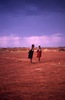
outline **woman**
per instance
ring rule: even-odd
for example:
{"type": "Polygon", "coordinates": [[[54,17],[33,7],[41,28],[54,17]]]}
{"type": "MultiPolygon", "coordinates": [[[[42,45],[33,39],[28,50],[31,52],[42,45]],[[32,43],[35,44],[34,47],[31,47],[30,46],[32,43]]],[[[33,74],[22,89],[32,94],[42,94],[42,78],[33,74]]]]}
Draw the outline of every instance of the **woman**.
{"type": "Polygon", "coordinates": [[[29,57],[31,64],[32,62],[32,61],[34,50],[34,44],[32,44],[31,48],[28,53],[28,59],[29,57]]]}
{"type": "Polygon", "coordinates": [[[38,61],[40,62],[41,55],[42,53],[41,46],[39,45],[37,52],[38,61]]]}

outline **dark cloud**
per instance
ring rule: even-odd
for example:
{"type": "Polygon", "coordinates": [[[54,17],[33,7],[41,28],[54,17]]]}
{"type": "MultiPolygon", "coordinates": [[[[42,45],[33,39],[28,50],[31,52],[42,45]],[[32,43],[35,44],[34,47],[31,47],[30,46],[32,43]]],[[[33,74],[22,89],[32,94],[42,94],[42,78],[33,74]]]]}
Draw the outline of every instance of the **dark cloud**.
{"type": "Polygon", "coordinates": [[[3,13],[3,12],[6,13],[6,12],[11,13],[17,13],[30,14],[40,14],[44,12],[65,12],[65,1],[63,0],[0,0],[0,12],[3,13]]]}

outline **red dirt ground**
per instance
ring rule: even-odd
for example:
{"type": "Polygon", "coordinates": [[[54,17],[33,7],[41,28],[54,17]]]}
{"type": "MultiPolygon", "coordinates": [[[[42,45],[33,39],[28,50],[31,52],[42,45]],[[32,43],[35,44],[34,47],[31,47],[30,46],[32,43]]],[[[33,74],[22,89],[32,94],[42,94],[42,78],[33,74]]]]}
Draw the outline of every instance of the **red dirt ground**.
{"type": "Polygon", "coordinates": [[[27,57],[27,51],[12,51],[14,50],[10,51],[9,50],[7,51],[0,51],[0,100],[65,100],[65,51],[61,52],[57,51],[57,52],[50,51],[52,52],[42,52],[41,62],[38,62],[38,60],[36,56],[36,51],[34,54],[33,61],[32,65],[30,62],[28,58],[27,57]]]}

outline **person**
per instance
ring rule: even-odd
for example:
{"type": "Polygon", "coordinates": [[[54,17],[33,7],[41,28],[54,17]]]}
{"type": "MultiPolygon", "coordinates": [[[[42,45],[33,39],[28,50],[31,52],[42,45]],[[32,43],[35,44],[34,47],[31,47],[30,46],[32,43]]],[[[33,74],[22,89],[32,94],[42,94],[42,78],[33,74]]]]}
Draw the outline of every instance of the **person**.
{"type": "Polygon", "coordinates": [[[37,52],[38,61],[40,62],[41,55],[42,53],[41,46],[39,45],[37,52]]]}
{"type": "Polygon", "coordinates": [[[32,62],[32,61],[34,50],[34,44],[32,44],[31,48],[28,53],[28,59],[29,57],[31,64],[32,62]]]}

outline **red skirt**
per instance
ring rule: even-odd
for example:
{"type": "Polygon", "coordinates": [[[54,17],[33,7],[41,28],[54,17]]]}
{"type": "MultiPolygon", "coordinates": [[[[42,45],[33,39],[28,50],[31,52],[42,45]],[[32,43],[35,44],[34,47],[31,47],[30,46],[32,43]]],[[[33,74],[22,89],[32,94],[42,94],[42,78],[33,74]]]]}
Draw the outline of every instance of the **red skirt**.
{"type": "Polygon", "coordinates": [[[37,57],[41,57],[41,51],[37,51],[37,57]]]}

